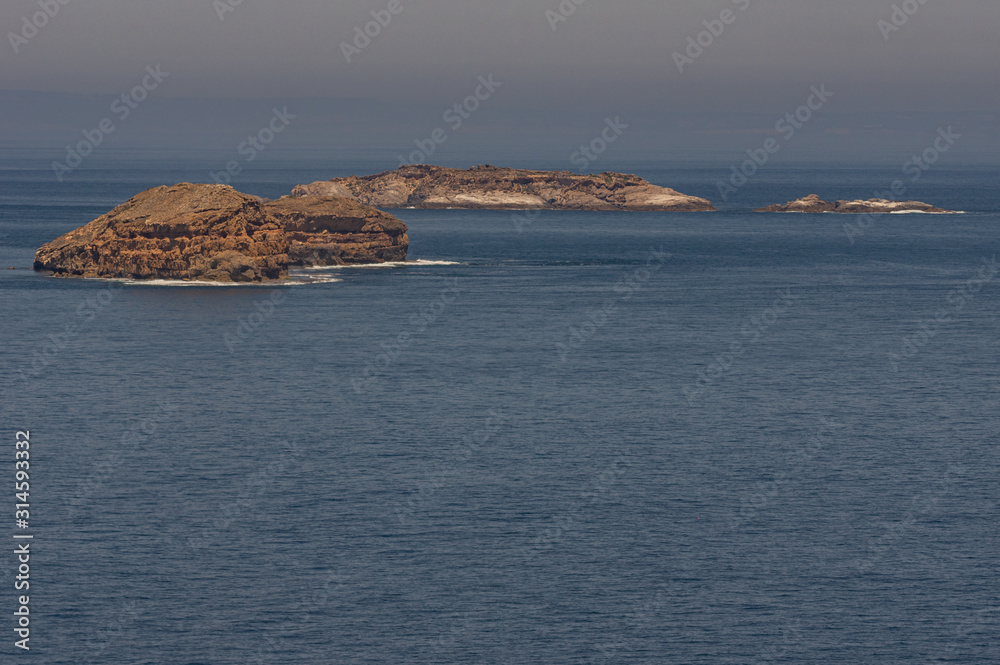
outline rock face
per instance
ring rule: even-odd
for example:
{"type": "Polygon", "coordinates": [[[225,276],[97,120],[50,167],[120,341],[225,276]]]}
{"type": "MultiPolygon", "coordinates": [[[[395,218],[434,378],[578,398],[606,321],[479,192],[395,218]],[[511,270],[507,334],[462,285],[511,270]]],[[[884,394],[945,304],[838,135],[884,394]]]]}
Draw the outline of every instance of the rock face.
{"type": "Polygon", "coordinates": [[[287,234],[290,244],[288,252],[291,266],[366,264],[406,260],[409,242],[407,225],[394,216],[350,199],[331,197],[284,197],[280,200],[264,203],[264,210],[275,219],[287,234]]]}
{"type": "Polygon", "coordinates": [[[942,214],[952,212],[925,203],[914,201],[905,202],[880,199],[827,202],[822,200],[815,194],[781,205],[774,205],[756,210],[757,212],[845,213],[849,214],[918,212],[942,214]]]}
{"type": "Polygon", "coordinates": [[[183,183],[170,187],[158,187],[141,193],[103,216],[41,247],[36,254],[34,267],[60,276],[253,282],[286,278],[290,266],[349,264],[405,260],[408,245],[407,226],[393,216],[351,200],[326,197],[290,198],[269,202],[240,193],[228,186],[183,183]]]}
{"type": "Polygon", "coordinates": [[[552,172],[481,166],[466,170],[420,165],[411,165],[377,175],[341,178],[296,186],[292,196],[332,196],[349,197],[368,205],[384,208],[546,209],[582,210],[675,211],[715,211],[714,206],[706,199],[685,195],[668,188],[656,186],[636,176],[613,173],[583,176],[564,171],[552,172]]]}

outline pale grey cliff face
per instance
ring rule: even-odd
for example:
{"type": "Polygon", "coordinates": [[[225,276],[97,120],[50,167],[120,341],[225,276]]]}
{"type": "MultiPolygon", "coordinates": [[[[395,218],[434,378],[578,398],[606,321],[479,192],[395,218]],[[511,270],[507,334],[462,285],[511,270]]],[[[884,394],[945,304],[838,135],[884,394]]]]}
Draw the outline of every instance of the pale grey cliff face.
{"type": "Polygon", "coordinates": [[[404,166],[397,170],[366,177],[354,176],[296,186],[292,196],[344,195],[345,191],[353,198],[365,204],[385,208],[415,207],[420,208],[610,210],[655,211],[715,211],[714,206],[706,199],[685,195],[674,190],[654,185],[636,176],[614,173],[582,176],[566,172],[536,171],[482,166],[467,170],[428,166],[404,166]]]}

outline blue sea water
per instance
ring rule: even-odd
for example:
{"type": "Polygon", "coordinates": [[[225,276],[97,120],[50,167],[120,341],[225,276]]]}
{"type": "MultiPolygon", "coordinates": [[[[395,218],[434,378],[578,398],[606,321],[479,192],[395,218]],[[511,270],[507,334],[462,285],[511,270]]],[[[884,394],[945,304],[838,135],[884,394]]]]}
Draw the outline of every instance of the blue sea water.
{"type": "MultiPolygon", "coordinates": [[[[7,151],[0,166],[0,263],[1,271],[4,471],[12,481],[15,431],[31,430],[31,654],[40,664],[230,664],[257,663],[572,664],[581,663],[1000,663],[997,406],[1000,204],[994,168],[941,165],[912,187],[911,195],[967,215],[886,215],[848,233],[851,216],[754,214],[751,208],[817,192],[825,198],[867,198],[900,176],[899,166],[774,165],[714,214],[395,211],[410,227],[412,266],[323,271],[340,281],[285,287],[171,287],[54,279],[28,270],[36,247],[89,221],[148,186],[206,179],[226,155],[109,153],[60,184],[37,154],[7,151]]],[[[359,156],[340,159],[290,154],[232,183],[244,192],[274,197],[303,181],[390,168],[359,156]]],[[[718,201],[715,182],[729,172],[726,163],[601,164],[718,201]]],[[[0,563],[3,661],[15,662],[13,528],[0,563]]],[[[5,511],[13,523],[13,491],[5,511]]]]}

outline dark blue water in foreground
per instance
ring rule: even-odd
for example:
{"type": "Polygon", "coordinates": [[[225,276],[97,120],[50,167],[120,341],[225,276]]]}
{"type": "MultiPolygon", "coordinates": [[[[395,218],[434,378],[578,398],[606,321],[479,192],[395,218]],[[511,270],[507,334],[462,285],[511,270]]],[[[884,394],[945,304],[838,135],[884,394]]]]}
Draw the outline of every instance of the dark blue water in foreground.
{"type": "MultiPolygon", "coordinates": [[[[51,279],[26,270],[37,246],[90,220],[148,186],[199,179],[227,156],[146,159],[82,171],[58,186],[45,164],[10,154],[0,175],[0,262],[19,269],[0,273],[4,459],[13,460],[15,430],[31,429],[31,656],[45,664],[412,663],[416,664],[725,663],[1000,663],[998,376],[1000,214],[994,170],[944,167],[929,174],[912,196],[970,214],[882,216],[850,243],[842,215],[758,215],[747,209],[808,194],[866,198],[898,177],[899,168],[773,168],[718,214],[546,214],[514,224],[508,212],[398,211],[411,228],[411,257],[442,264],[336,271],[340,282],[280,288],[172,288],[51,279]]],[[[712,199],[726,164],[682,166],[607,164],[712,199]]],[[[354,163],[272,169],[235,184],[243,191],[275,197],[300,182],[378,167],[354,163]]],[[[0,606],[4,661],[13,660],[14,558],[8,530],[0,606]]]]}

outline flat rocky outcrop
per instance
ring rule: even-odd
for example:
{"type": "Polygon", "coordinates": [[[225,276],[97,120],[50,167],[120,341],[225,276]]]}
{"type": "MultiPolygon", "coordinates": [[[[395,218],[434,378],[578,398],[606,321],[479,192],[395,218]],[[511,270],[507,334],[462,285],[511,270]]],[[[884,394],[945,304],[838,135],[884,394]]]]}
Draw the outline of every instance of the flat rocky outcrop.
{"type": "Polygon", "coordinates": [[[706,199],[684,195],[672,189],[656,186],[637,176],[609,172],[597,175],[579,175],[564,171],[551,172],[480,166],[467,170],[421,165],[408,165],[396,170],[363,177],[354,176],[296,186],[292,196],[329,196],[350,197],[362,203],[380,208],[467,209],[515,209],[662,211],[714,211],[715,207],[706,199]]]}
{"type": "Polygon", "coordinates": [[[849,201],[843,200],[832,202],[822,200],[818,195],[814,194],[782,205],[774,205],[759,209],[755,212],[788,212],[811,213],[844,213],[849,214],[919,212],[943,214],[953,212],[918,201],[896,201],[884,199],[857,200],[849,201]]]}
{"type": "Polygon", "coordinates": [[[404,260],[408,249],[407,226],[389,214],[351,200],[326,197],[284,198],[278,201],[267,201],[238,192],[230,186],[185,183],[146,190],[99,218],[39,248],[33,268],[60,276],[253,282],[283,279],[291,266],[354,264],[404,260]]]}

